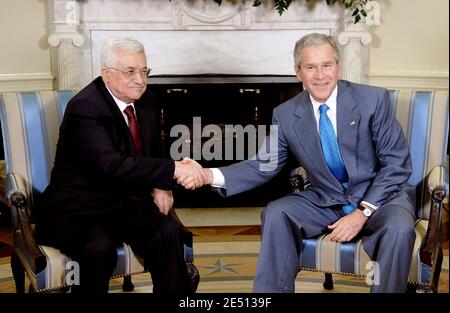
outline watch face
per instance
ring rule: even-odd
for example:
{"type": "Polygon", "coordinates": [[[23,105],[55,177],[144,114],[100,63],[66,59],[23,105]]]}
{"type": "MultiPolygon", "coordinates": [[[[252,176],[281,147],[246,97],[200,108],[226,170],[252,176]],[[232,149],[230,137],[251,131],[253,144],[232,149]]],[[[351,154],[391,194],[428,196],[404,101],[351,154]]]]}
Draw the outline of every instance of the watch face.
{"type": "Polygon", "coordinates": [[[372,213],[372,211],[370,209],[366,208],[363,210],[363,214],[368,217],[370,217],[372,213]]]}

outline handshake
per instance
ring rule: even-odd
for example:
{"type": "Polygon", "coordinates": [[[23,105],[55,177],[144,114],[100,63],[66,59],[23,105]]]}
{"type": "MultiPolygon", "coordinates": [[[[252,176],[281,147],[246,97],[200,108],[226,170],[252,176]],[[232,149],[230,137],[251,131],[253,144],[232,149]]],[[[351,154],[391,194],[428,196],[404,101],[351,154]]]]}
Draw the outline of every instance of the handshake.
{"type": "Polygon", "coordinates": [[[206,184],[212,184],[213,177],[211,169],[207,168],[204,168],[198,163],[196,161],[189,158],[185,158],[181,161],[175,161],[175,169],[174,178],[177,179],[177,183],[182,185],[186,189],[190,190],[194,190],[201,187],[206,184]]]}

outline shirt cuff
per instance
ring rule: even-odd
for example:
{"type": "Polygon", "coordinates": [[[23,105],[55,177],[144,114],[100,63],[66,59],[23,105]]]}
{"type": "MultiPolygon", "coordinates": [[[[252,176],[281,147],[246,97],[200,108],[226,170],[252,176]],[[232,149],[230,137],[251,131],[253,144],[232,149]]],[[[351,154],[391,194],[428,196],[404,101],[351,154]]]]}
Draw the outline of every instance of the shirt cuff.
{"type": "Polygon", "coordinates": [[[370,203],[365,201],[363,201],[359,204],[362,206],[366,208],[368,208],[372,210],[374,210],[378,209],[378,207],[373,205],[373,204],[370,203]]]}
{"type": "Polygon", "coordinates": [[[211,187],[223,188],[226,188],[225,179],[221,171],[217,168],[210,168],[211,172],[212,170],[212,177],[213,175],[211,187]]]}

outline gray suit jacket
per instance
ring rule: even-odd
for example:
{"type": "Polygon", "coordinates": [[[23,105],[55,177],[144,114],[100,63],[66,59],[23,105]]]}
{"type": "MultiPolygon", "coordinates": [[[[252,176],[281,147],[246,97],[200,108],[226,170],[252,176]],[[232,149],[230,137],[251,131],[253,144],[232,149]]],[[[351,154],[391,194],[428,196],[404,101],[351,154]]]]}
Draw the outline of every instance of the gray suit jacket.
{"type": "MultiPolygon", "coordinates": [[[[285,164],[289,150],[293,153],[299,163],[307,172],[311,184],[306,191],[299,194],[318,206],[324,207],[351,202],[358,204],[363,200],[379,207],[404,188],[412,170],[408,144],[394,113],[387,90],[340,80],[338,84],[337,107],[337,136],[342,157],[349,176],[348,188],[346,192],[328,168],[323,157],[317,125],[308,91],[305,91],[274,109],[272,123],[278,127],[278,131],[271,132],[270,140],[266,142],[267,146],[271,143],[278,148],[271,151],[260,151],[255,159],[243,161],[220,169],[225,178],[226,188],[218,191],[225,196],[230,196],[253,188],[266,182],[277,174],[285,164]],[[271,168],[265,160],[272,160],[271,168]]],[[[407,188],[409,194],[408,201],[412,201],[413,197],[410,193],[413,188],[407,188]]]]}

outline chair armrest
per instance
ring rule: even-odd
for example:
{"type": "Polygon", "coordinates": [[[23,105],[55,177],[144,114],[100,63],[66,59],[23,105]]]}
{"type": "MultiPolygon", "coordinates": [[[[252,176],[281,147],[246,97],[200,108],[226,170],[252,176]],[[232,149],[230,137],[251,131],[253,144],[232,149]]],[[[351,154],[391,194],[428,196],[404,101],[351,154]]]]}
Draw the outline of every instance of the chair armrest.
{"type": "Polygon", "coordinates": [[[447,197],[449,192],[449,186],[448,188],[449,178],[449,174],[448,169],[444,166],[436,166],[431,170],[427,180],[427,187],[429,192],[433,194],[433,190],[441,189],[446,192],[445,193],[444,197],[447,197]]]}
{"type": "MultiPolygon", "coordinates": [[[[430,172],[427,179],[427,188],[431,195],[431,204],[429,220],[425,241],[420,251],[420,260],[425,264],[432,267],[432,272],[431,277],[439,277],[433,274],[437,269],[435,269],[435,265],[439,263],[438,259],[442,253],[440,243],[440,232],[442,220],[442,203],[445,197],[448,196],[448,169],[443,166],[435,166],[430,172]]],[[[437,281],[433,281],[432,284],[437,286],[437,281]]]]}
{"type": "Polygon", "coordinates": [[[32,227],[28,207],[29,200],[28,197],[27,185],[25,180],[20,174],[9,173],[6,178],[6,184],[5,193],[11,208],[12,225],[14,249],[20,259],[24,264],[26,269],[31,269],[35,274],[41,272],[46,266],[46,260],[45,256],[41,251],[37,244],[32,227]]]}

